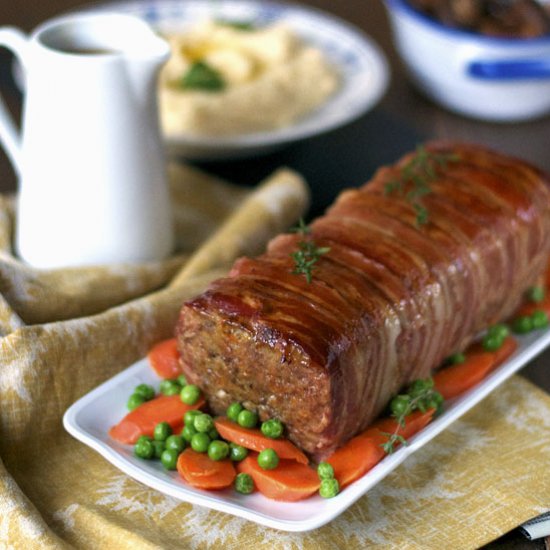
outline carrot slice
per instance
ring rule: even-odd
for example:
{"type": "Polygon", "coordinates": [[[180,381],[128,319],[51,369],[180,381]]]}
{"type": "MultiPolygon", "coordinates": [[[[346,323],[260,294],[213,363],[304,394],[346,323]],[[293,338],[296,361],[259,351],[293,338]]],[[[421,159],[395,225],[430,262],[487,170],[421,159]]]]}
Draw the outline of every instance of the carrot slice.
{"type": "Polygon", "coordinates": [[[215,420],[215,426],[220,435],[226,440],[242,446],[248,449],[259,452],[265,449],[270,448],[274,450],[281,459],[292,459],[302,464],[307,465],[309,461],[306,455],[287,439],[272,439],[264,436],[260,430],[255,428],[253,429],[245,428],[225,417],[220,417],[215,420]]]}
{"type": "Polygon", "coordinates": [[[405,426],[400,426],[394,418],[385,418],[377,421],[366,430],[349,441],[343,446],[334,452],[326,461],[332,465],[340,487],[344,487],[361,477],[381,461],[386,454],[382,446],[389,438],[388,434],[397,433],[407,439],[411,437],[427,425],[433,417],[435,410],[431,409],[423,413],[416,411],[405,417],[405,426]]]}
{"type": "Polygon", "coordinates": [[[550,318],[550,296],[548,296],[541,301],[537,303],[531,302],[523,305],[516,313],[516,317],[524,316],[528,316],[532,315],[535,311],[539,310],[544,311],[550,318]]]}
{"type": "Polygon", "coordinates": [[[245,459],[236,465],[239,472],[248,474],[253,478],[256,488],[266,497],[280,501],[293,502],[305,499],[315,493],[320,488],[320,481],[316,471],[312,468],[295,460],[281,459],[277,467],[272,470],[263,470],[257,463],[257,453],[252,452],[245,459]]]}
{"type": "Polygon", "coordinates": [[[494,368],[502,363],[517,350],[518,344],[516,340],[512,337],[507,337],[504,341],[500,348],[494,352],[493,351],[495,361],[494,368]]]}
{"type": "Polygon", "coordinates": [[[341,488],[342,488],[361,477],[385,457],[385,452],[381,446],[385,438],[381,435],[368,437],[360,435],[353,438],[337,450],[325,460],[333,467],[335,476],[341,488]]]}
{"type": "Polygon", "coordinates": [[[188,410],[201,408],[206,402],[202,398],[194,405],[187,405],[182,402],[179,395],[165,396],[167,395],[161,395],[153,399],[144,403],[129,413],[117,424],[110,429],[109,434],[113,439],[125,444],[135,444],[138,438],[143,435],[152,436],[156,424],[164,421],[169,423],[174,432],[181,430],[183,426],[183,416],[188,410]]]}
{"type": "Polygon", "coordinates": [[[152,347],[147,355],[149,362],[152,368],[158,376],[164,379],[172,379],[182,374],[182,369],[179,360],[180,356],[177,347],[177,341],[174,337],[170,339],[164,340],[152,347]]]}
{"type": "Polygon", "coordinates": [[[193,486],[198,488],[211,490],[227,488],[231,486],[236,476],[236,471],[231,460],[227,459],[216,461],[210,459],[206,453],[199,453],[188,447],[184,452],[179,455],[177,463],[177,470],[184,481],[193,486]]]}
{"type": "Polygon", "coordinates": [[[219,461],[215,461],[209,458],[208,453],[200,453],[195,451],[191,447],[187,448],[188,452],[185,461],[181,464],[185,466],[185,473],[186,477],[206,477],[217,474],[215,473],[219,471],[219,461]]]}
{"type": "Polygon", "coordinates": [[[507,337],[500,348],[494,352],[485,351],[481,346],[477,345],[465,353],[466,359],[464,363],[446,367],[435,373],[433,377],[435,387],[442,395],[446,399],[454,398],[477,384],[483,379],[497,366],[513,353],[517,347],[517,343],[513,337],[507,337]]]}
{"type": "Polygon", "coordinates": [[[375,437],[381,438],[383,443],[387,441],[388,437],[383,435],[396,433],[406,439],[408,439],[417,433],[427,425],[432,420],[435,413],[435,409],[430,409],[424,412],[417,410],[406,416],[404,426],[400,426],[396,420],[390,417],[381,419],[376,421],[363,432],[359,436],[374,438],[375,437]]]}
{"type": "Polygon", "coordinates": [[[444,399],[450,399],[455,397],[466,391],[474,386],[487,376],[494,366],[496,360],[491,352],[473,352],[466,354],[466,359],[464,363],[448,366],[437,372],[433,376],[435,389],[440,392],[444,399]]]}

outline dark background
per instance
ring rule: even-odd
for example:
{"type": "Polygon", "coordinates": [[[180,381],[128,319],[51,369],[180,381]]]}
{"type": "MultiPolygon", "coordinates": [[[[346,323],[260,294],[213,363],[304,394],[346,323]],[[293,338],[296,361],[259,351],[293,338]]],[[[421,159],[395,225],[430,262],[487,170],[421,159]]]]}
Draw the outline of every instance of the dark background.
{"type": "MultiPolygon", "coordinates": [[[[300,3],[317,7],[347,20],[368,34],[382,47],[390,63],[392,74],[390,88],[378,106],[355,122],[331,133],[296,144],[276,154],[244,161],[202,164],[202,168],[244,185],[253,185],[278,166],[287,165],[301,172],[312,188],[313,202],[309,216],[318,215],[334,198],[342,188],[359,185],[367,180],[379,165],[393,161],[403,153],[412,149],[422,140],[437,138],[457,139],[477,142],[523,158],[550,172],[550,116],[534,121],[511,124],[487,123],[468,119],[445,111],[423,97],[413,89],[395,52],[387,19],[381,0],[305,0],[300,3]]],[[[79,0],[0,0],[0,25],[14,25],[28,32],[45,19],[84,4],[79,0]]],[[[11,79],[11,58],[6,51],[0,49],[0,90],[14,114],[18,118],[20,99],[11,79]]],[[[523,375],[550,392],[550,351],[541,355],[522,371],[523,375]]],[[[488,548],[541,549],[545,547],[544,541],[528,542],[515,531],[491,544],[488,548]]],[[[16,190],[15,176],[4,154],[0,149],[0,192],[16,190]]],[[[550,550],[550,538],[545,545],[550,550]]]]}

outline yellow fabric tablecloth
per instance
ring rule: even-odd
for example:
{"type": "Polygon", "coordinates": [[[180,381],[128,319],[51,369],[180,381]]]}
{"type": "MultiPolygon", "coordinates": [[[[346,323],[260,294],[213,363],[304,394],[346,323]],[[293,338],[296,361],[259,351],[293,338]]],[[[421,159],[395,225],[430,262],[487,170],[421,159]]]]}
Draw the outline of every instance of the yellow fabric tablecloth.
{"type": "Polygon", "coordinates": [[[0,548],[126,548],[321,549],[344,548],[475,548],[499,536],[528,519],[550,508],[550,397],[517,376],[413,456],[341,516],[321,529],[301,534],[283,533],[225,514],[182,503],[133,481],[62,429],[62,414],[74,401],[145,354],[154,341],[170,336],[181,302],[200,291],[211,279],[226,272],[235,256],[258,253],[270,237],[295,222],[307,207],[308,190],[298,174],[282,169],[250,192],[185,167],[171,166],[170,171],[180,255],[152,264],[41,271],[24,266],[11,255],[12,200],[4,197],[0,202],[0,473],[0,548]]]}

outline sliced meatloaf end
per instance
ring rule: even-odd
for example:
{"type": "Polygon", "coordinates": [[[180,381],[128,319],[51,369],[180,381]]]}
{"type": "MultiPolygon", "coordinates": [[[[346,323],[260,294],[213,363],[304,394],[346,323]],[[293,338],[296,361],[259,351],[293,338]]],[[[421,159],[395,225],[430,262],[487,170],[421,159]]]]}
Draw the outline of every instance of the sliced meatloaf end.
{"type": "Polygon", "coordinates": [[[318,446],[330,445],[330,435],[326,432],[330,425],[330,374],[288,336],[292,326],[288,323],[284,333],[276,326],[260,328],[250,320],[254,313],[253,308],[210,290],[199,298],[187,303],[182,311],[177,333],[182,353],[182,365],[188,381],[199,385],[208,397],[208,403],[215,414],[223,414],[230,403],[236,401],[243,403],[248,409],[257,411],[263,419],[277,417],[283,421],[298,444],[305,449],[312,451],[318,446]]]}

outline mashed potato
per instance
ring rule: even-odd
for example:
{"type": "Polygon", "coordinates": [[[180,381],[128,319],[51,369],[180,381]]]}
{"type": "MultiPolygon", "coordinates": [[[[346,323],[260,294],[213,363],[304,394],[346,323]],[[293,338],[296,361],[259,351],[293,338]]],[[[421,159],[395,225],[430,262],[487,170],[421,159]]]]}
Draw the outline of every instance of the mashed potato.
{"type": "Polygon", "coordinates": [[[159,96],[161,124],[166,135],[189,133],[200,135],[224,135],[250,133],[281,128],[291,124],[326,101],[338,87],[338,76],[319,50],[303,43],[292,30],[282,23],[256,29],[244,30],[219,22],[207,21],[197,25],[180,36],[168,36],[172,51],[172,56],[161,72],[159,96]],[[208,90],[187,88],[182,84],[184,78],[198,62],[219,77],[218,86],[208,90]]]}

